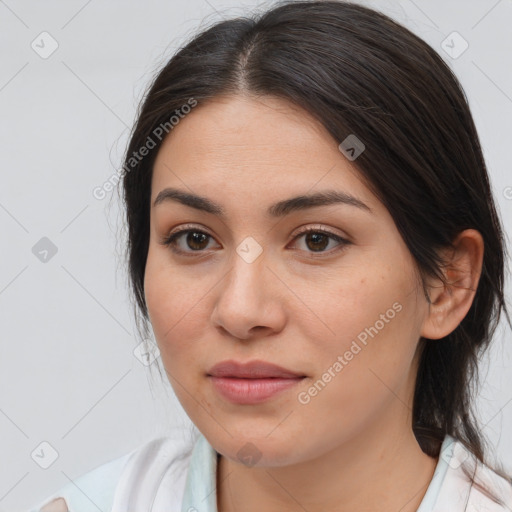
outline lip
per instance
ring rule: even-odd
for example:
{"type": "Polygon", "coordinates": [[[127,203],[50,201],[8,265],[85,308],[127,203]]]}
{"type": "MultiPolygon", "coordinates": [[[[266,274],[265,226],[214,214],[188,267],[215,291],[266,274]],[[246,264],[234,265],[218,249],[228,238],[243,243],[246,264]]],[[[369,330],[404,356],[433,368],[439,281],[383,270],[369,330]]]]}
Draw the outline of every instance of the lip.
{"type": "Polygon", "coordinates": [[[217,392],[226,399],[235,404],[244,405],[254,405],[265,401],[284,391],[296,386],[304,377],[286,378],[250,379],[227,377],[220,377],[208,376],[217,392]]]}
{"type": "Polygon", "coordinates": [[[217,392],[232,403],[250,405],[263,402],[280,393],[297,385],[305,376],[274,364],[259,360],[246,363],[240,363],[232,361],[224,361],[213,366],[207,374],[217,392]]]}
{"type": "Polygon", "coordinates": [[[233,360],[227,360],[214,365],[209,371],[207,375],[217,377],[229,377],[249,379],[282,378],[286,379],[291,378],[304,377],[305,375],[287,369],[277,365],[260,360],[253,360],[243,364],[233,360]]]}

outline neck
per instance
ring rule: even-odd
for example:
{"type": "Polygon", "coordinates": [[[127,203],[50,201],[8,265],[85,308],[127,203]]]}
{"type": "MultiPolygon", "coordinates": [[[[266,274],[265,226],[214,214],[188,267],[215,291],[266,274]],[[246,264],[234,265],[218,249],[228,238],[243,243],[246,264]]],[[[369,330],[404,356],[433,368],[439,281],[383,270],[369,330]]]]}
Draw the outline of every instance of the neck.
{"type": "Polygon", "coordinates": [[[345,512],[356,510],[378,510],[382,512],[416,512],[431,481],[437,460],[423,453],[410,426],[409,410],[399,400],[395,400],[394,405],[386,411],[388,418],[383,418],[355,436],[319,457],[289,466],[275,467],[247,467],[220,455],[217,470],[217,500],[218,512],[233,512],[241,510],[248,512],[266,512],[299,511],[318,512],[326,510],[345,512]]]}

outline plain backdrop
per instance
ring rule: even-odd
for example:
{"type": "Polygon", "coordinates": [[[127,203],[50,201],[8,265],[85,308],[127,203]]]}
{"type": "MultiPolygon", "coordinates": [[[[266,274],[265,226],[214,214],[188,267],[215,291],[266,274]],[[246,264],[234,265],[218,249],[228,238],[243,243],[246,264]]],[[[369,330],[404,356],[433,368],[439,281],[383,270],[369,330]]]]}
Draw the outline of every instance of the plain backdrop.
{"type": "MultiPolygon", "coordinates": [[[[0,230],[0,318],[2,333],[0,351],[0,511],[23,510],[89,470],[123,454],[161,434],[179,437],[192,426],[168,385],[137,358],[137,338],[123,262],[122,220],[117,197],[97,200],[92,193],[118,170],[138,103],[153,73],[169,59],[175,49],[202,27],[215,21],[274,4],[269,1],[215,0],[85,1],[0,1],[0,230]]],[[[509,238],[512,213],[511,135],[512,99],[512,0],[469,0],[391,1],[359,2],[380,9],[426,40],[452,67],[465,89],[481,139],[495,195],[509,238]]],[[[484,433],[507,469],[512,471],[512,372],[510,328],[502,321],[487,359],[482,364],[483,385],[477,400],[484,433]]]]}

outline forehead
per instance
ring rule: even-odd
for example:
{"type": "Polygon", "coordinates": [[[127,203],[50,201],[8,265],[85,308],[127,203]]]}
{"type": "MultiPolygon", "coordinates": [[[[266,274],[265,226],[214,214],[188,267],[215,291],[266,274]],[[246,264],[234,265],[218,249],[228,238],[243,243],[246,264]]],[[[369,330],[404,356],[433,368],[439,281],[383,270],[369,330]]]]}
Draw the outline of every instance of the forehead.
{"type": "Polygon", "coordinates": [[[205,191],[214,196],[257,195],[262,205],[268,197],[278,199],[287,196],[312,192],[316,189],[333,188],[348,191],[353,195],[367,198],[365,202],[375,200],[360,178],[359,170],[338,150],[338,143],[319,122],[303,110],[284,100],[272,97],[256,98],[230,96],[218,98],[197,106],[177,124],[166,138],[159,150],[153,170],[152,193],[152,203],[161,189],[172,186],[196,192],[205,191]]]}

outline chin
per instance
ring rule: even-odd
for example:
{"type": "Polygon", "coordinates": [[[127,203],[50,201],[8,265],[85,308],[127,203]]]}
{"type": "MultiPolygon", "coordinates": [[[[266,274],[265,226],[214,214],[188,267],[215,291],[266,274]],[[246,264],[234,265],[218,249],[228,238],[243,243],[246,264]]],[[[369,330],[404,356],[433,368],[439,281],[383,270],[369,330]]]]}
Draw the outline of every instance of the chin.
{"type": "Polygon", "coordinates": [[[286,436],[284,431],[278,436],[275,432],[268,436],[272,429],[266,429],[264,433],[257,431],[251,432],[246,430],[244,433],[237,434],[229,430],[232,435],[232,438],[226,432],[220,437],[211,437],[205,434],[205,436],[217,452],[236,463],[244,465],[248,467],[277,467],[289,465],[299,462],[302,457],[302,453],[297,450],[297,443],[292,441],[290,436],[286,436]]]}

